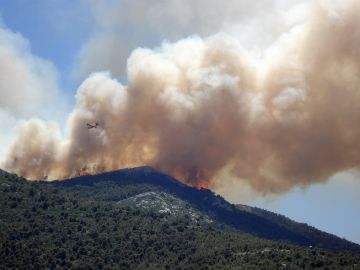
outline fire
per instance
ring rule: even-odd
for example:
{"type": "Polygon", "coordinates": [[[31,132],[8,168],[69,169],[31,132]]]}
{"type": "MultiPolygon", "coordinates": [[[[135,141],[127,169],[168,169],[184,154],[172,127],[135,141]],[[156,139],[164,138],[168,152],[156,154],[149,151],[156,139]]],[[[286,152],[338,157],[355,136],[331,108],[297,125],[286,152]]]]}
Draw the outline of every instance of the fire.
{"type": "Polygon", "coordinates": [[[88,168],[89,167],[85,166],[81,168],[79,174],[81,176],[90,175],[89,170],[88,172],[88,168]]]}
{"type": "Polygon", "coordinates": [[[209,184],[206,182],[200,182],[196,184],[196,186],[199,190],[202,189],[208,189],[209,188],[209,184]]]}

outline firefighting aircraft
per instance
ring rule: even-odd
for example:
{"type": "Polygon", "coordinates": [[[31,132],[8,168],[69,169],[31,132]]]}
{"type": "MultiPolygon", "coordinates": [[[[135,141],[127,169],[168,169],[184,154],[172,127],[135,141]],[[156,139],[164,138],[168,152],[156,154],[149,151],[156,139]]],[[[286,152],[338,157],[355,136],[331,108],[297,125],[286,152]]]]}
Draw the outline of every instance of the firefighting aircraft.
{"type": "Polygon", "coordinates": [[[95,124],[91,124],[87,123],[87,127],[88,129],[97,128],[98,126],[98,122],[93,123],[95,124]]]}

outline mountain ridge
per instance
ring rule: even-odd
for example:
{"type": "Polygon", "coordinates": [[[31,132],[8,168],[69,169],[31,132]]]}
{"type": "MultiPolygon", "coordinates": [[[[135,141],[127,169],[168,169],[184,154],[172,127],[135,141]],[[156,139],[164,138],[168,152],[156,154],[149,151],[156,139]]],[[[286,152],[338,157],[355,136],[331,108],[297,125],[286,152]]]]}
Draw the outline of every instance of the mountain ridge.
{"type": "Polygon", "coordinates": [[[187,186],[174,178],[148,166],[129,168],[93,175],[88,175],[76,177],[67,180],[55,181],[48,183],[58,187],[69,187],[77,185],[84,186],[90,186],[103,181],[111,181],[118,185],[135,184],[150,184],[160,187],[182,199],[188,202],[197,209],[205,213],[218,222],[222,223],[244,232],[260,237],[272,240],[276,240],[287,241],[305,246],[314,246],[324,248],[331,250],[349,250],[355,252],[360,252],[360,246],[347,240],[342,239],[336,236],[319,230],[306,224],[296,222],[289,219],[289,225],[274,219],[277,214],[265,216],[256,211],[250,212],[228,202],[222,197],[207,189],[198,189],[194,187],[187,186]]]}

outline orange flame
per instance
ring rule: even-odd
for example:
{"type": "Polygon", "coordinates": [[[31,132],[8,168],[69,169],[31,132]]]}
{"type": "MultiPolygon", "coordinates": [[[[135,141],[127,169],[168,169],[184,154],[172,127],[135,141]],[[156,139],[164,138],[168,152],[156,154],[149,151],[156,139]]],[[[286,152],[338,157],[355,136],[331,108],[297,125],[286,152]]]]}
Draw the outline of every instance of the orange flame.
{"type": "Polygon", "coordinates": [[[200,182],[196,184],[196,188],[200,189],[198,190],[203,189],[209,189],[209,184],[206,182],[200,182]]]}

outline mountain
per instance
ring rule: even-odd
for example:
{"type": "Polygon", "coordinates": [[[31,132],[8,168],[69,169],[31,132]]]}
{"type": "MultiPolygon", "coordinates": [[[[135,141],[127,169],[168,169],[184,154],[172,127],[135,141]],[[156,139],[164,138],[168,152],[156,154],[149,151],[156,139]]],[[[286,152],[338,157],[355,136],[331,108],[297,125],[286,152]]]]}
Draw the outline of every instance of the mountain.
{"type": "MultiPolygon", "coordinates": [[[[41,182],[32,182],[0,170],[0,269],[271,269],[359,269],[360,254],[337,250],[336,252],[319,248],[291,244],[287,241],[274,241],[255,236],[246,226],[233,226],[234,220],[226,221],[227,211],[231,211],[236,215],[241,210],[208,190],[198,190],[184,185],[172,178],[150,168],[145,167],[112,172],[94,176],[86,176],[51,183],[41,182]],[[245,232],[242,228],[247,229],[250,233],[245,232]],[[192,196],[186,195],[189,190],[192,196]]],[[[268,218],[268,224],[272,224],[268,218]]]]}
{"type": "Polygon", "coordinates": [[[284,228],[290,231],[293,231],[302,236],[306,238],[311,239],[316,242],[315,246],[336,250],[348,249],[359,253],[359,245],[350,242],[327,233],[319,230],[313,227],[303,223],[296,222],[282,215],[256,207],[252,207],[245,205],[238,204],[237,206],[240,210],[248,212],[259,217],[263,218],[284,228]]]}
{"type": "Polygon", "coordinates": [[[220,196],[207,189],[199,189],[185,185],[173,178],[150,167],[140,167],[136,168],[126,169],[95,175],[83,176],[63,181],[57,181],[50,183],[52,185],[70,190],[75,186],[80,192],[85,192],[95,185],[97,190],[91,190],[90,195],[106,201],[118,201],[130,195],[123,196],[119,189],[125,186],[132,185],[152,185],[152,187],[148,187],[143,190],[137,187],[132,195],[147,191],[160,191],[172,194],[178,198],[185,201],[194,208],[204,213],[217,222],[230,226],[236,229],[256,236],[273,240],[280,240],[305,246],[314,246],[324,248],[331,250],[347,250],[356,252],[360,252],[360,246],[356,244],[327,233],[321,231],[305,224],[298,223],[279,215],[246,206],[237,206],[230,203],[220,196]],[[110,183],[115,186],[110,194],[108,185],[99,186],[99,183],[110,183]],[[104,194],[99,196],[100,192],[104,194]]]}

